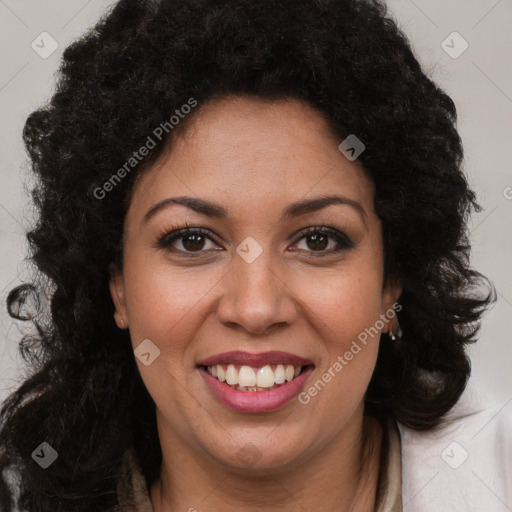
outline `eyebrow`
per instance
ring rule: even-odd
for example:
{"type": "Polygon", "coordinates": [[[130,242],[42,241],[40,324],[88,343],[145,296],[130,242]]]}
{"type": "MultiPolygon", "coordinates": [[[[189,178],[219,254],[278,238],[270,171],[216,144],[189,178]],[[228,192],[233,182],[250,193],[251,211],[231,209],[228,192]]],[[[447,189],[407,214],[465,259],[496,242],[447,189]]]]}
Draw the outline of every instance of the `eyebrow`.
{"type": "MultiPolygon", "coordinates": [[[[280,221],[285,221],[309,213],[311,213],[332,205],[346,205],[352,207],[358,212],[366,227],[366,220],[367,214],[363,207],[355,200],[339,195],[330,195],[309,199],[301,200],[288,205],[283,212],[280,221]]],[[[229,218],[228,212],[223,206],[206,200],[188,196],[181,196],[179,197],[167,198],[157,203],[150,208],[143,218],[142,224],[145,224],[160,211],[172,205],[176,204],[184,206],[200,214],[213,218],[225,219],[229,218]]]]}

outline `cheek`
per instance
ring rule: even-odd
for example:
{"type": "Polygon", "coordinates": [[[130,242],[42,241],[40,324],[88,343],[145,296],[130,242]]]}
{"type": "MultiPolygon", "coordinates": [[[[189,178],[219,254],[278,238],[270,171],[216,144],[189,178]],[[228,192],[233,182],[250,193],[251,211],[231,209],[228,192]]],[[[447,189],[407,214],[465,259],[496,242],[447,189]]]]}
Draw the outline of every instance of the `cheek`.
{"type": "Polygon", "coordinates": [[[373,337],[366,332],[375,324],[381,312],[381,278],[379,259],[358,257],[331,271],[317,271],[294,281],[298,297],[303,298],[302,313],[306,320],[317,350],[318,363],[314,376],[298,397],[299,403],[304,405],[304,411],[308,411],[312,421],[324,432],[335,433],[345,425],[361,406],[377,359],[380,334],[375,332],[373,337]]]}
{"type": "MultiPolygon", "coordinates": [[[[348,387],[354,392],[354,399],[364,393],[376,363],[379,345],[381,325],[378,318],[381,313],[382,297],[380,265],[373,260],[363,264],[363,260],[359,260],[360,264],[344,268],[323,276],[317,276],[316,280],[303,281],[301,295],[308,298],[303,306],[310,323],[314,329],[315,337],[321,341],[320,373],[328,372],[324,379],[336,384],[329,386],[331,393],[345,392],[348,387]]],[[[342,401],[348,401],[346,395],[342,401]]]]}
{"type": "Polygon", "coordinates": [[[341,347],[351,339],[355,339],[363,331],[376,323],[381,312],[382,298],[381,282],[382,276],[370,267],[362,267],[344,271],[340,271],[308,283],[301,296],[307,297],[307,307],[311,312],[312,318],[317,318],[317,323],[325,332],[324,338],[341,347]]]}
{"type": "Polygon", "coordinates": [[[147,338],[158,340],[159,345],[169,348],[179,346],[179,341],[188,339],[187,333],[194,332],[201,321],[200,313],[202,305],[207,298],[209,292],[218,280],[212,272],[201,272],[192,268],[184,268],[172,269],[171,265],[165,266],[161,265],[157,267],[150,263],[142,265],[135,262],[126,270],[127,294],[127,304],[130,315],[130,331],[134,338],[147,338]]]}
{"type": "Polygon", "coordinates": [[[130,334],[134,350],[145,338],[150,340],[161,350],[157,359],[148,366],[137,362],[141,376],[153,400],[163,409],[179,407],[179,403],[193,407],[196,399],[190,395],[186,385],[190,372],[190,357],[186,356],[204,321],[209,293],[214,291],[220,277],[217,272],[201,272],[192,268],[173,268],[169,265],[163,265],[161,261],[157,264],[148,258],[136,257],[130,260],[125,267],[126,297],[130,326],[130,334]]]}

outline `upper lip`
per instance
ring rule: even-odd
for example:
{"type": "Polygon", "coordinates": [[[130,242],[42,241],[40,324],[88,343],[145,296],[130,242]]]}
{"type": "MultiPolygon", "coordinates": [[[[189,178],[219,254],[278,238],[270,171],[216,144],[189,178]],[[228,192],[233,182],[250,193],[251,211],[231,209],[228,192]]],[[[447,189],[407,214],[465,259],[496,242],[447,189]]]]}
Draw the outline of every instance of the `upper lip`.
{"type": "Polygon", "coordinates": [[[261,367],[266,365],[279,364],[290,364],[294,366],[302,366],[314,364],[311,361],[294,354],[281,351],[271,351],[260,353],[252,353],[245,351],[231,351],[227,352],[221,353],[212,356],[198,363],[198,366],[212,366],[218,364],[226,364],[243,365],[255,367],[261,367]]]}

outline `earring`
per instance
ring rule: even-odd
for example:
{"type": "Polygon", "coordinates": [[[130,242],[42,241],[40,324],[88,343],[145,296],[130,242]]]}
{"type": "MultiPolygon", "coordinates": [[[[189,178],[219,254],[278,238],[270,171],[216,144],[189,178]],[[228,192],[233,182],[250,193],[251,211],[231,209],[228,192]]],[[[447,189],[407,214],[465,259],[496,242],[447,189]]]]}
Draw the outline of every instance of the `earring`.
{"type": "Polygon", "coordinates": [[[396,341],[396,340],[401,338],[403,333],[399,324],[397,320],[397,327],[396,336],[393,332],[391,328],[389,329],[389,333],[388,333],[392,341],[396,341]]]}
{"type": "Polygon", "coordinates": [[[120,329],[124,329],[125,327],[125,323],[124,319],[121,318],[119,321],[119,325],[120,323],[119,327],[120,329]]]}

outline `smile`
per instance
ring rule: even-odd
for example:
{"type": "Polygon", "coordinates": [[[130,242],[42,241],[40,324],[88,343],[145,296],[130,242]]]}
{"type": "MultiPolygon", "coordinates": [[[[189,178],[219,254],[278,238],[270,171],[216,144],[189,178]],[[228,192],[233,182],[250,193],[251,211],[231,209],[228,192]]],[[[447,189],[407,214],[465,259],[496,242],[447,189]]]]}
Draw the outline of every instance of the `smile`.
{"type": "Polygon", "coordinates": [[[210,357],[198,363],[197,368],[212,394],[221,404],[230,409],[242,413],[257,413],[270,412],[281,408],[296,398],[313,372],[315,367],[312,361],[296,355],[284,352],[276,351],[254,354],[243,351],[231,351],[210,357]]]}

